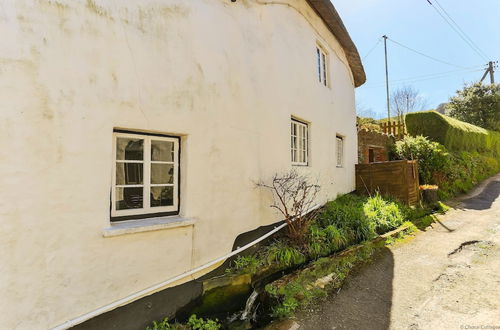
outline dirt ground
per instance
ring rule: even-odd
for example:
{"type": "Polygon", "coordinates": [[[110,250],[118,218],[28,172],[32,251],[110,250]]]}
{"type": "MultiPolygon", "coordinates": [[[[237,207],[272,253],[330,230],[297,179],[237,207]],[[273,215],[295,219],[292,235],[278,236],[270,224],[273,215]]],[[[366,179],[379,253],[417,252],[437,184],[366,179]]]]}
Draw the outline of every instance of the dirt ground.
{"type": "Polygon", "coordinates": [[[300,324],[300,329],[405,329],[413,330],[426,329],[500,329],[500,197],[500,174],[488,181],[456,205],[456,209],[450,211],[424,232],[417,234],[415,238],[405,241],[383,251],[374,262],[366,266],[348,280],[341,290],[314,308],[298,316],[296,327],[300,324]]]}

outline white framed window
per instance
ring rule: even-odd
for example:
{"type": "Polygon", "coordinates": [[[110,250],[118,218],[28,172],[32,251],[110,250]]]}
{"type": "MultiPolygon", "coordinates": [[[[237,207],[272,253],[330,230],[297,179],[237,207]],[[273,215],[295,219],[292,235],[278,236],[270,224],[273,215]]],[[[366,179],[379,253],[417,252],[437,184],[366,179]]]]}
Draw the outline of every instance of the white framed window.
{"type": "Polygon", "coordinates": [[[344,153],[344,138],[341,136],[337,135],[336,138],[336,166],[339,167],[343,167],[343,163],[344,159],[343,155],[344,153]]]}
{"type": "Polygon", "coordinates": [[[308,165],[309,147],[309,133],[308,124],[297,120],[292,118],[291,121],[291,161],[293,165],[308,165]]]}
{"type": "Polygon", "coordinates": [[[178,214],[179,206],[179,138],[153,134],[140,133],[121,131],[114,131],[113,136],[113,163],[111,202],[111,221],[137,219],[157,216],[178,214]]]}
{"type": "Polygon", "coordinates": [[[328,79],[329,81],[328,68],[328,56],[327,52],[320,46],[318,45],[316,46],[317,62],[317,69],[318,79],[321,84],[328,87],[329,84],[328,79]]]}

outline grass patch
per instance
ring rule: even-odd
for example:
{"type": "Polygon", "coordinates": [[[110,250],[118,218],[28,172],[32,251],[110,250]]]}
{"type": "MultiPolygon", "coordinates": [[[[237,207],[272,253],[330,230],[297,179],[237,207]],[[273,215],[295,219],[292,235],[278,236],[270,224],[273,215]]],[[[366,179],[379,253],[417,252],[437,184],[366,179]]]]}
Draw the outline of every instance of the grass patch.
{"type": "Polygon", "coordinates": [[[381,246],[381,242],[376,243],[366,243],[345,256],[332,258],[325,257],[316,260],[308,267],[294,274],[267,285],[264,290],[271,298],[274,303],[271,309],[272,316],[275,318],[284,318],[292,316],[299,308],[303,308],[308,306],[318,299],[327,296],[329,290],[340,287],[350,272],[357,266],[370,260],[374,253],[376,245],[381,246]]]}
{"type": "Polygon", "coordinates": [[[449,206],[445,204],[440,201],[439,200],[436,207],[436,211],[441,214],[445,214],[450,208],[449,206]]]}
{"type": "Polygon", "coordinates": [[[404,222],[401,227],[403,229],[383,239],[378,239],[363,243],[334,256],[320,258],[312,262],[305,268],[265,286],[265,292],[270,296],[273,303],[271,309],[272,317],[280,319],[291,317],[297,311],[313,304],[319,299],[326,297],[330,291],[341,287],[349,274],[356,268],[372,260],[377,251],[382,250],[384,247],[393,245],[406,239],[419,229],[411,222],[404,222]]]}
{"type": "Polygon", "coordinates": [[[427,215],[425,217],[413,220],[412,223],[420,230],[424,230],[428,227],[433,223],[436,222],[436,218],[435,215],[427,215]]]}
{"type": "Polygon", "coordinates": [[[268,265],[277,265],[287,267],[304,263],[306,259],[305,255],[301,252],[299,248],[289,245],[286,241],[278,240],[267,247],[265,251],[264,250],[265,260],[268,265]]]}
{"type": "Polygon", "coordinates": [[[254,255],[249,255],[247,256],[238,256],[233,262],[232,267],[226,269],[226,273],[238,273],[255,274],[262,265],[262,261],[254,255]]]}

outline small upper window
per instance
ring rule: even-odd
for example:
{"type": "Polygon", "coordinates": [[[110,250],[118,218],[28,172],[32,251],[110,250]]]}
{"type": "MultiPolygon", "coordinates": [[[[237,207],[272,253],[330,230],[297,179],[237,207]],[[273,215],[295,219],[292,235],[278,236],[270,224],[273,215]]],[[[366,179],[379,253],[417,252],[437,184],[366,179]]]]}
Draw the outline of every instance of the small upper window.
{"type": "Polygon", "coordinates": [[[337,136],[336,139],[336,159],[337,167],[343,167],[343,161],[344,143],[344,138],[340,136],[337,136]]]}
{"type": "Polygon", "coordinates": [[[308,138],[309,133],[308,130],[308,124],[302,122],[294,119],[291,119],[291,160],[293,165],[308,165],[308,160],[309,152],[308,147],[309,143],[308,138]]]}
{"type": "Polygon", "coordinates": [[[112,191],[111,216],[113,221],[130,219],[134,218],[172,214],[177,214],[179,209],[178,191],[179,179],[179,138],[163,136],[115,132],[113,137],[114,141],[114,163],[112,180],[113,184],[112,191]]]}
{"type": "Polygon", "coordinates": [[[318,46],[316,47],[317,57],[317,68],[318,78],[319,82],[325,86],[328,86],[328,58],[327,54],[323,49],[322,47],[318,46]]]}

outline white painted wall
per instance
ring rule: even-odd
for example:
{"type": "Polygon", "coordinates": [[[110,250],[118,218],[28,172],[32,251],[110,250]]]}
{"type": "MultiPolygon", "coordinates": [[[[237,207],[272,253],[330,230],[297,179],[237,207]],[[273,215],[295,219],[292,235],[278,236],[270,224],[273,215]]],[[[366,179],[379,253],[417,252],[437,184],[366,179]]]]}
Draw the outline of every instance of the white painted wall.
{"type": "Polygon", "coordinates": [[[189,0],[151,0],[133,1],[105,0],[5,0],[0,3],[0,28],[2,39],[0,50],[0,168],[1,177],[0,204],[0,329],[42,329],[54,326],[207,262],[230,251],[235,238],[240,233],[280,220],[268,207],[270,195],[255,188],[253,182],[270,178],[274,173],[290,169],[290,116],[296,116],[311,122],[310,167],[300,169],[320,179],[322,202],[354,189],[354,166],[357,156],[353,79],[342,49],[323,23],[304,1],[289,0],[290,5],[264,5],[252,0],[189,0]],[[102,236],[103,229],[110,226],[109,202],[112,165],[112,130],[117,127],[183,135],[181,215],[197,219],[196,226],[106,238],[102,236]],[[317,81],[315,49],[318,40],[329,51],[331,88],[326,88],[317,81]],[[337,133],[345,135],[345,169],[335,167],[335,137],[337,133]]]}

